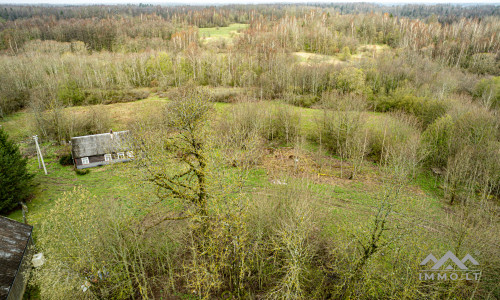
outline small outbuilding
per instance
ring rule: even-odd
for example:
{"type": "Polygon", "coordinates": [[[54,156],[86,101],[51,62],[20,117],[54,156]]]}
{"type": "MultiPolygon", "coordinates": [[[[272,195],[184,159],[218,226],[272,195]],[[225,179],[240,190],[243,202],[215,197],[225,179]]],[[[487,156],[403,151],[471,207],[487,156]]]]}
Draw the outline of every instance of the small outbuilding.
{"type": "Polygon", "coordinates": [[[33,249],[32,244],[32,233],[33,227],[29,225],[18,222],[5,217],[0,217],[0,300],[18,300],[22,299],[26,287],[28,274],[31,269],[31,262],[33,249]]]}
{"type": "Polygon", "coordinates": [[[111,132],[109,133],[91,135],[75,137],[71,138],[72,155],[75,166],[79,169],[94,167],[117,162],[124,162],[129,161],[134,158],[133,151],[130,149],[128,140],[129,136],[129,131],[111,132]]]}

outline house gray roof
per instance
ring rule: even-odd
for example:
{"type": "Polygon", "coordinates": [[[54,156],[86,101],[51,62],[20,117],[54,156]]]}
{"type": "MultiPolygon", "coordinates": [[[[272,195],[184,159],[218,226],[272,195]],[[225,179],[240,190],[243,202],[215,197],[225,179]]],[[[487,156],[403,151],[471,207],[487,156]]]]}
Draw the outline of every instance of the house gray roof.
{"type": "Polygon", "coordinates": [[[72,152],[73,158],[77,158],[86,157],[97,155],[101,155],[109,153],[122,152],[128,150],[128,146],[127,139],[130,131],[119,131],[119,132],[99,134],[75,137],[71,138],[72,152]]]}
{"type": "Polygon", "coordinates": [[[6,299],[17,275],[19,269],[27,246],[32,233],[32,226],[17,222],[8,218],[2,217],[0,215],[0,299],[6,299]]]}

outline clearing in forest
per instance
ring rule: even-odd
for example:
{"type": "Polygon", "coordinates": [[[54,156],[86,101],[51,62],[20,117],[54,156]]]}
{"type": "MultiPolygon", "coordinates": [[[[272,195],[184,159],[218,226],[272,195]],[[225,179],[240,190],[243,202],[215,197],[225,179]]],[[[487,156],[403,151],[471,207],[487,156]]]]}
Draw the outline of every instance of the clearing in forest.
{"type": "Polygon", "coordinates": [[[334,65],[343,63],[341,60],[333,56],[314,53],[304,52],[294,52],[293,55],[298,58],[300,64],[318,64],[322,63],[327,64],[334,64],[334,65]]]}
{"type": "Polygon", "coordinates": [[[206,42],[223,39],[221,40],[231,41],[233,37],[234,37],[241,33],[239,31],[247,28],[248,24],[235,23],[225,27],[217,27],[199,28],[199,35],[202,41],[206,42]]]}

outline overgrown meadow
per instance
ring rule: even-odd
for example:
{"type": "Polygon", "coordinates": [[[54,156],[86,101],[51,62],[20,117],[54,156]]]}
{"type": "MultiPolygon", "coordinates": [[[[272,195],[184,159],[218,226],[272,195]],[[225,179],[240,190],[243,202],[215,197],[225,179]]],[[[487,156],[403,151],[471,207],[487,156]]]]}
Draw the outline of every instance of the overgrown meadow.
{"type": "MultiPolygon", "coordinates": [[[[500,295],[500,228],[499,217],[500,177],[500,23],[498,6],[409,5],[388,7],[362,3],[322,5],[235,5],[211,7],[151,6],[0,6],[0,124],[28,160],[29,171],[36,175],[27,201],[29,223],[33,225],[36,251],[44,253],[46,264],[32,271],[25,297],[29,299],[498,299],[500,295]],[[75,172],[70,160],[70,137],[107,132],[129,129],[136,158],[132,162],[93,168],[86,172],[75,172]],[[479,262],[480,277],[476,280],[432,280],[423,278],[421,262],[431,253],[438,259],[450,250],[460,259],[469,254],[479,262]],[[49,175],[39,169],[32,135],[38,135],[49,175]]],[[[20,221],[21,209],[1,213],[20,221]]]]}

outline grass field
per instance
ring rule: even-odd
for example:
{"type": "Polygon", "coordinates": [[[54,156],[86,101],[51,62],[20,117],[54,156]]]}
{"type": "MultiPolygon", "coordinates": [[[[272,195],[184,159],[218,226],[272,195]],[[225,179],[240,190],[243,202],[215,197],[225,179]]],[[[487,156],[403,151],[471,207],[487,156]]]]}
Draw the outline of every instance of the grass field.
{"type": "Polygon", "coordinates": [[[248,24],[234,23],[226,27],[219,27],[199,28],[199,35],[203,41],[207,42],[217,40],[221,40],[231,41],[233,37],[234,37],[240,33],[238,31],[246,29],[248,26],[248,24]]]}
{"type": "Polygon", "coordinates": [[[293,55],[297,58],[299,63],[306,64],[334,64],[332,65],[342,64],[343,62],[335,56],[318,54],[314,53],[304,52],[294,52],[293,55]]]}
{"type": "Polygon", "coordinates": [[[320,64],[343,65],[347,64],[347,61],[359,61],[366,58],[372,58],[386,51],[391,49],[386,45],[367,44],[363,44],[357,47],[356,53],[351,55],[349,58],[343,57],[343,53],[338,53],[334,55],[327,55],[315,53],[307,52],[293,52],[293,54],[297,59],[298,64],[305,64],[309,65],[320,64]]]}
{"type": "MultiPolygon", "coordinates": [[[[38,169],[37,157],[32,155],[29,159],[30,170],[36,174],[35,180],[37,187],[32,199],[28,204],[30,216],[47,214],[54,201],[64,193],[71,191],[77,186],[82,186],[96,196],[111,197],[117,201],[132,203],[148,192],[146,187],[133,163],[115,164],[90,169],[90,174],[77,176],[70,166],[61,166],[58,162],[58,155],[69,151],[68,146],[60,146],[42,141],[41,147],[44,154],[48,175],[44,175],[42,170],[38,169]]],[[[313,185],[313,189],[333,207],[333,213],[338,212],[341,207],[346,208],[342,215],[348,218],[364,215],[375,207],[378,201],[377,197],[383,190],[383,178],[378,167],[370,163],[364,165],[362,175],[358,180],[339,179],[340,171],[337,166],[321,175],[311,164],[313,159],[311,152],[314,147],[306,142],[300,154],[305,158],[301,163],[306,172],[301,173],[299,177],[309,178],[313,185]],[[359,214],[360,210],[366,213],[359,214]]],[[[98,109],[107,111],[112,119],[113,130],[124,130],[135,121],[157,110],[168,100],[152,94],[149,98],[135,102],[100,105],[98,109]]],[[[249,186],[256,188],[270,185],[273,180],[279,177],[289,177],[293,172],[287,167],[275,167],[287,164],[276,159],[277,152],[271,152],[264,157],[264,164],[253,169],[248,179],[249,186]]],[[[34,147],[31,139],[30,112],[19,112],[1,121],[1,123],[14,140],[21,143],[23,150],[29,150],[34,147]]],[[[428,188],[426,192],[420,187],[430,187],[432,178],[421,177],[405,192],[415,196],[420,205],[428,205],[435,208],[440,207],[440,200],[436,196],[435,190],[428,188]]],[[[321,110],[297,107],[292,109],[301,115],[302,134],[306,135],[314,128],[315,120],[322,114],[321,110]]],[[[369,126],[387,122],[388,115],[372,113],[365,113],[369,126]]],[[[229,106],[237,104],[215,103],[216,113],[221,115],[229,106]]],[[[321,159],[328,165],[338,164],[335,158],[324,154],[321,159]]],[[[66,108],[74,113],[85,113],[88,107],[66,108]]],[[[10,213],[9,217],[18,220],[22,219],[21,210],[10,213]]]]}

